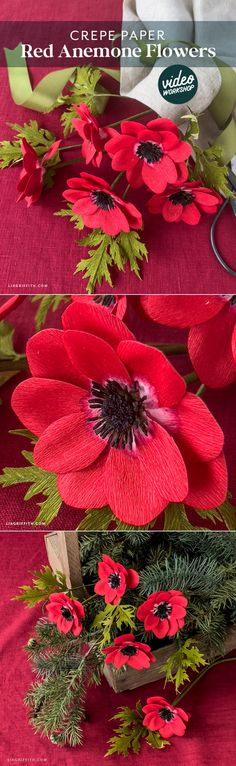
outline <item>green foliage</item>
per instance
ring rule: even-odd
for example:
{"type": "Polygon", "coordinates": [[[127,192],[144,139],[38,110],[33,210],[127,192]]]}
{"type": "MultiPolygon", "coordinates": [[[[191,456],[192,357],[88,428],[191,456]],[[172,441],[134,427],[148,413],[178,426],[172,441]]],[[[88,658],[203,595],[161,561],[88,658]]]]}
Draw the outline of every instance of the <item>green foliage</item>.
{"type": "Polygon", "coordinates": [[[77,265],[75,273],[84,272],[83,278],[88,280],[87,291],[90,293],[94,292],[96,286],[101,284],[104,278],[112,288],[111,268],[115,266],[120,270],[124,271],[124,266],[128,262],[131,270],[140,278],[140,271],[139,262],[148,257],[146,245],[140,239],[138,232],[132,231],[127,233],[122,232],[115,237],[107,236],[101,229],[97,229],[89,233],[90,234],[77,242],[79,246],[89,246],[89,258],[81,260],[77,265]]]}
{"type": "Polygon", "coordinates": [[[21,428],[23,429],[18,429],[10,430],[9,433],[13,435],[17,435],[28,439],[30,440],[31,444],[35,444],[37,441],[37,437],[31,432],[27,429],[21,428]]]}
{"type": "Polygon", "coordinates": [[[202,653],[200,652],[198,648],[194,643],[193,639],[187,639],[183,645],[175,652],[171,655],[161,669],[165,672],[165,683],[172,682],[170,683],[175,683],[175,689],[177,693],[180,687],[185,681],[189,681],[190,679],[187,671],[192,670],[193,672],[197,672],[200,666],[203,666],[207,664],[202,653]]]}
{"type": "Polygon", "coordinates": [[[92,66],[89,65],[76,68],[76,75],[73,84],[69,87],[67,95],[61,96],[54,107],[63,105],[67,106],[61,117],[61,124],[66,138],[73,129],[71,122],[73,118],[78,118],[78,113],[74,110],[74,105],[86,104],[94,115],[100,114],[104,111],[107,101],[106,90],[100,85],[100,81],[102,74],[100,70],[92,66]]]}
{"type": "Polygon", "coordinates": [[[100,509],[96,509],[86,510],[84,518],[79,525],[78,530],[101,530],[108,529],[114,517],[112,512],[108,506],[100,509]]]}
{"type": "Polygon", "coordinates": [[[107,604],[105,608],[96,615],[92,625],[92,630],[98,630],[102,632],[101,639],[98,639],[98,644],[101,649],[107,644],[109,644],[113,638],[115,632],[124,628],[124,626],[128,628],[132,631],[135,627],[134,616],[135,618],[135,607],[130,605],[122,604],[117,605],[107,604]]]}
{"type": "Polygon", "coordinates": [[[193,171],[191,174],[193,180],[201,179],[206,187],[212,188],[221,193],[226,197],[230,197],[234,198],[235,196],[229,185],[228,178],[228,167],[223,163],[222,156],[222,148],[216,145],[203,150],[194,143],[193,147],[195,155],[195,166],[193,171]]]}
{"type": "Polygon", "coordinates": [[[21,594],[12,599],[18,601],[23,601],[27,607],[33,607],[42,601],[47,601],[50,595],[56,592],[65,592],[67,588],[65,575],[59,572],[53,573],[49,566],[43,566],[40,571],[34,571],[32,574],[32,586],[24,585],[19,587],[21,594]]]}
{"type": "Polygon", "coordinates": [[[38,332],[44,327],[47,317],[49,311],[51,310],[55,313],[61,303],[66,303],[70,300],[69,296],[65,295],[34,295],[31,299],[32,303],[39,302],[39,305],[36,312],[35,317],[35,327],[38,332]]]}
{"type": "Polygon", "coordinates": [[[11,324],[6,321],[2,320],[0,323],[0,359],[1,363],[0,376],[0,387],[13,377],[18,374],[21,368],[21,364],[19,364],[19,369],[16,368],[12,370],[8,362],[20,362],[20,360],[25,360],[25,355],[17,353],[14,348],[13,340],[14,336],[14,329],[11,324]]]}
{"type": "Polygon", "coordinates": [[[126,706],[120,708],[120,712],[113,716],[112,720],[119,721],[119,725],[117,729],[115,729],[115,734],[109,741],[109,748],[106,754],[106,757],[116,754],[127,756],[131,753],[138,754],[141,749],[142,741],[145,739],[150,746],[155,749],[162,749],[171,743],[162,738],[158,732],[150,732],[143,724],[143,714],[141,704],[139,700],[134,710],[126,706]]]}
{"type": "Polygon", "coordinates": [[[47,152],[51,145],[55,140],[55,136],[49,131],[39,127],[36,120],[30,120],[29,123],[24,123],[24,125],[14,124],[9,123],[9,125],[14,132],[15,137],[13,141],[4,141],[0,142],[0,168],[5,168],[21,160],[22,159],[21,144],[22,138],[25,138],[30,145],[34,148],[38,156],[42,156],[47,152]]]}
{"type": "Polygon", "coordinates": [[[197,527],[195,527],[189,522],[184,504],[182,503],[170,503],[164,512],[165,516],[164,525],[164,530],[192,530],[197,527]]]}
{"type": "Polygon", "coordinates": [[[189,112],[189,114],[181,116],[181,120],[189,122],[188,123],[187,128],[184,137],[185,140],[190,142],[192,140],[198,140],[200,131],[198,119],[193,113],[189,112]]]}
{"type": "Polygon", "coordinates": [[[74,227],[77,231],[81,231],[84,227],[84,224],[82,218],[78,215],[73,213],[72,208],[72,204],[68,203],[67,204],[67,208],[63,208],[55,213],[55,216],[62,217],[62,218],[69,217],[70,222],[74,223],[74,227]]]}
{"type": "Polygon", "coordinates": [[[24,500],[30,500],[31,498],[41,494],[45,497],[45,500],[36,504],[41,508],[34,522],[35,525],[40,524],[49,525],[57,515],[62,505],[62,501],[57,488],[57,478],[55,474],[45,471],[34,464],[33,452],[22,451],[23,456],[29,465],[25,467],[5,467],[0,477],[0,483],[4,488],[21,483],[30,485],[24,497],[24,500]]]}

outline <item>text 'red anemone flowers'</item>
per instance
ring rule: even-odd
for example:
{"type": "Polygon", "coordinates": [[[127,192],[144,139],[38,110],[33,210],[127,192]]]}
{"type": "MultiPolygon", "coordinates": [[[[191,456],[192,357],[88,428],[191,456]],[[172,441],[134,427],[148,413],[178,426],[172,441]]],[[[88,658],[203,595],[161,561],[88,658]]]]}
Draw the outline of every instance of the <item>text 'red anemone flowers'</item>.
{"type": "Polygon", "coordinates": [[[108,235],[113,236],[117,235],[121,232],[128,232],[132,229],[140,229],[142,225],[142,218],[141,214],[133,204],[125,201],[114,193],[108,182],[103,179],[84,172],[77,178],[68,179],[67,182],[69,189],[63,192],[63,197],[72,204],[72,209],[75,214],[81,216],[85,225],[89,228],[93,229],[100,228],[108,235]]]}
{"type": "Polygon", "coordinates": [[[23,159],[23,168],[20,175],[20,180],[16,189],[20,192],[17,202],[25,199],[28,207],[37,202],[41,195],[43,187],[43,182],[45,170],[45,163],[53,158],[57,152],[61,143],[61,140],[54,142],[41,160],[35,151],[28,143],[26,139],[22,139],[21,143],[21,147],[23,159]]]}
{"type": "Polygon", "coordinates": [[[151,662],[155,662],[155,658],[151,651],[150,647],[146,644],[135,641],[135,638],[133,634],[125,634],[114,639],[114,644],[102,650],[102,652],[106,655],[105,660],[105,664],[113,664],[118,669],[124,666],[129,666],[138,670],[145,668],[149,668],[151,662]]]}
{"type": "Polygon", "coordinates": [[[29,340],[26,353],[32,377],[16,386],[12,400],[13,409],[25,426],[39,438],[33,450],[35,463],[43,469],[56,473],[59,492],[65,503],[78,508],[99,508],[108,505],[119,519],[131,525],[144,525],[159,515],[170,502],[186,501],[191,506],[204,509],[213,508],[224,501],[227,493],[227,471],[223,454],[224,437],[221,429],[203,401],[195,395],[186,392],[186,384],[161,351],[138,342],[124,323],[115,316],[94,303],[81,305],[75,301],[67,307],[62,318],[63,330],[51,329],[41,331],[29,340]]]}
{"type": "Polygon", "coordinates": [[[142,709],[145,716],[143,722],[144,726],[145,726],[152,731],[159,731],[161,737],[166,738],[172,737],[173,735],[182,736],[185,734],[186,724],[190,717],[183,709],[175,707],[170,704],[164,698],[157,696],[149,697],[146,704],[142,709]]]}
{"type": "Polygon", "coordinates": [[[104,145],[112,131],[108,129],[100,127],[97,119],[93,116],[89,107],[85,104],[81,103],[79,106],[73,105],[74,109],[80,117],[71,120],[71,124],[83,140],[81,152],[85,160],[86,164],[92,163],[95,167],[100,167],[102,161],[104,145]]]}
{"type": "Polygon", "coordinates": [[[183,221],[190,225],[195,225],[199,223],[201,217],[201,213],[215,214],[219,206],[223,201],[221,196],[215,191],[208,188],[202,187],[200,181],[192,181],[180,186],[172,186],[166,190],[164,194],[160,195],[155,195],[148,201],[148,208],[151,213],[158,214],[162,214],[162,216],[167,222],[171,223],[183,221]]]}
{"type": "Polygon", "coordinates": [[[92,302],[99,305],[115,314],[118,318],[123,319],[126,312],[127,306],[127,297],[123,295],[108,295],[104,294],[100,295],[98,293],[93,295],[72,295],[72,300],[81,303],[90,303],[92,302]]]}
{"type": "Polygon", "coordinates": [[[171,590],[166,592],[162,591],[154,593],[142,604],[138,607],[137,614],[138,619],[144,622],[145,631],[150,631],[161,640],[167,636],[173,636],[183,627],[186,614],[186,609],[188,601],[181,591],[171,590]]]}
{"type": "Polygon", "coordinates": [[[139,574],[133,569],[127,569],[121,564],[112,560],[108,555],[104,554],[102,557],[102,561],[98,563],[98,570],[99,580],[95,585],[94,590],[96,594],[103,596],[106,603],[118,605],[127,588],[136,588],[139,582],[139,574]]]}
{"type": "Polygon", "coordinates": [[[236,324],[236,296],[214,296],[210,295],[198,296],[145,296],[140,298],[142,307],[147,315],[156,322],[173,327],[191,328],[188,337],[188,350],[192,363],[201,382],[212,388],[218,388],[226,386],[236,380],[236,356],[235,352],[236,324]]]}
{"type": "Polygon", "coordinates": [[[121,134],[117,133],[105,144],[105,148],[112,160],[112,169],[120,171],[126,171],[127,180],[133,188],[138,188],[144,184],[150,189],[158,194],[162,193],[168,184],[187,181],[188,175],[186,161],[191,155],[192,149],[189,144],[181,139],[181,135],[176,125],[171,120],[159,118],[149,121],[146,126],[138,122],[125,121],[121,122],[121,134]]]}
{"type": "Polygon", "coordinates": [[[49,602],[46,607],[48,614],[49,621],[55,623],[59,631],[66,634],[70,632],[74,635],[79,636],[82,630],[82,621],[85,616],[84,608],[80,601],[69,598],[66,594],[60,593],[50,595],[49,602]]]}

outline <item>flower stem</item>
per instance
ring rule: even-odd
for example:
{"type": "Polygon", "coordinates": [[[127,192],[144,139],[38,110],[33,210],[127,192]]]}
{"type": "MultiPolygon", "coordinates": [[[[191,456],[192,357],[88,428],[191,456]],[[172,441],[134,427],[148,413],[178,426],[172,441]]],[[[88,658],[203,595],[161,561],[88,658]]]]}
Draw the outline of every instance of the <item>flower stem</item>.
{"type": "Polygon", "coordinates": [[[82,162],[83,160],[83,158],[72,158],[67,161],[63,162],[60,162],[56,167],[56,169],[64,167],[78,162],[82,162]]]}
{"type": "Polygon", "coordinates": [[[122,196],[122,199],[125,199],[127,195],[130,188],[130,184],[128,184],[122,196]]]}
{"type": "Polygon", "coordinates": [[[197,374],[196,375],[195,371],[193,371],[183,376],[185,381],[187,385],[191,383],[195,382],[199,380],[197,374]]]}
{"type": "MultiPolygon", "coordinates": [[[[134,120],[139,117],[143,116],[153,111],[154,110],[148,109],[126,118],[125,117],[125,121],[130,121],[134,120]]],[[[118,126],[121,122],[121,120],[119,120],[106,126],[105,127],[109,128],[118,126]]]]}
{"type": "Polygon", "coordinates": [[[82,144],[82,143],[80,144],[75,144],[67,146],[63,146],[59,147],[58,151],[61,152],[62,152],[72,149],[81,148],[82,144]]]}
{"type": "Polygon", "coordinates": [[[23,358],[15,359],[10,359],[6,358],[4,359],[0,359],[0,373],[3,372],[15,371],[28,370],[28,365],[26,357],[21,357],[23,358]]]}
{"type": "Polygon", "coordinates": [[[210,664],[201,671],[197,676],[183,691],[180,695],[177,695],[173,702],[171,704],[174,706],[178,705],[179,703],[189,691],[191,691],[194,686],[202,679],[207,672],[215,667],[220,664],[236,661],[236,657],[231,657],[227,658],[222,658],[210,664]]]}
{"type": "Polygon", "coordinates": [[[122,172],[119,173],[116,177],[112,183],[110,188],[112,189],[110,190],[113,190],[123,176],[124,174],[123,170],[122,172]]]}
{"type": "Polygon", "coordinates": [[[173,355],[186,354],[188,349],[187,350],[187,345],[183,344],[167,344],[147,343],[148,346],[156,348],[161,351],[166,355],[169,356],[173,355]]]}
{"type": "Polygon", "coordinates": [[[199,388],[196,393],[196,395],[201,398],[204,393],[206,389],[206,386],[203,384],[201,384],[199,388]]]}

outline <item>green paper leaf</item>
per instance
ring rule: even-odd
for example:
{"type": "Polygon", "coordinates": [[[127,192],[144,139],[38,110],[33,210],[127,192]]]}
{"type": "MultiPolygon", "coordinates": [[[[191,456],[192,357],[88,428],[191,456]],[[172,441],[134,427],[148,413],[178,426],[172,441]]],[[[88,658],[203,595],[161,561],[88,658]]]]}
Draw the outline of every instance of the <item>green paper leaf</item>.
{"type": "Polygon", "coordinates": [[[23,601],[27,607],[31,608],[42,601],[48,600],[50,595],[56,592],[65,592],[67,588],[65,575],[59,572],[53,573],[49,566],[43,566],[41,570],[32,572],[32,586],[24,585],[19,587],[20,595],[13,597],[13,601],[23,601]]]}
{"type": "Polygon", "coordinates": [[[204,186],[214,189],[227,198],[235,198],[235,195],[229,185],[228,176],[228,166],[223,163],[222,156],[223,152],[220,146],[215,145],[203,150],[196,144],[190,141],[193,147],[195,155],[195,166],[193,170],[189,167],[191,180],[202,180],[204,186]]]}
{"type": "Polygon", "coordinates": [[[224,523],[228,530],[235,531],[236,529],[236,507],[231,504],[229,500],[226,500],[222,505],[218,507],[218,510],[224,523]]]}
{"type": "Polygon", "coordinates": [[[120,708],[120,711],[112,717],[112,720],[119,722],[119,726],[115,731],[115,735],[111,737],[108,743],[109,747],[105,757],[106,757],[116,754],[127,756],[131,753],[139,754],[142,742],[145,738],[147,743],[154,749],[162,749],[168,745],[171,745],[169,741],[163,739],[158,732],[150,732],[143,724],[143,715],[141,703],[138,701],[134,710],[126,706],[120,708]]]}
{"type": "Polygon", "coordinates": [[[39,306],[35,315],[35,327],[37,331],[41,330],[44,326],[46,321],[48,312],[51,310],[55,313],[61,303],[69,303],[70,297],[66,295],[34,295],[31,299],[32,303],[39,302],[39,306]]]}
{"type": "Polygon", "coordinates": [[[100,69],[88,65],[76,68],[76,74],[73,85],[69,86],[68,94],[60,97],[54,106],[66,105],[67,109],[63,113],[61,117],[61,124],[66,138],[73,129],[71,122],[74,118],[78,118],[78,113],[74,110],[74,105],[86,104],[94,115],[101,114],[104,110],[108,99],[106,90],[100,85],[100,81],[102,74],[100,69]]]}
{"type": "Polygon", "coordinates": [[[188,519],[184,504],[182,503],[170,503],[164,512],[165,515],[164,530],[193,530],[197,528],[191,524],[188,519]]]}
{"type": "Polygon", "coordinates": [[[193,672],[197,672],[200,666],[203,666],[207,664],[203,655],[195,644],[193,639],[187,639],[183,645],[176,652],[171,655],[162,667],[163,672],[165,672],[165,686],[167,682],[175,683],[176,693],[184,682],[190,680],[187,670],[192,670],[193,672]]]}
{"type": "Polygon", "coordinates": [[[27,429],[16,429],[14,430],[10,430],[9,433],[13,435],[16,435],[24,437],[30,440],[32,444],[35,444],[37,441],[37,437],[31,432],[27,429]]]}
{"type": "Polygon", "coordinates": [[[29,123],[25,123],[23,125],[8,123],[9,127],[13,130],[15,137],[13,141],[4,141],[0,142],[0,168],[5,168],[17,162],[22,159],[21,144],[22,138],[25,138],[30,145],[34,148],[38,156],[44,155],[55,140],[55,135],[49,131],[39,127],[36,120],[30,120],[29,123]]]}
{"type": "Polygon", "coordinates": [[[0,477],[0,484],[4,488],[22,483],[30,485],[24,497],[26,501],[38,495],[42,494],[45,498],[45,500],[36,504],[41,508],[34,522],[35,525],[40,524],[49,525],[57,515],[62,505],[62,501],[57,488],[57,475],[47,472],[34,465],[34,460],[32,452],[23,451],[22,454],[25,459],[31,465],[20,467],[5,467],[0,477]]]}
{"type": "Polygon", "coordinates": [[[135,607],[130,605],[117,605],[107,604],[103,611],[100,612],[96,615],[91,627],[92,630],[101,630],[102,634],[101,638],[98,642],[99,647],[102,648],[112,640],[114,633],[114,629],[119,630],[123,629],[123,626],[130,628],[131,630],[135,629],[135,607]]]}
{"type": "Polygon", "coordinates": [[[114,518],[113,513],[107,505],[106,507],[99,509],[93,509],[85,511],[86,516],[81,522],[78,527],[78,530],[101,530],[108,529],[111,522],[114,518]]]}
{"type": "Polygon", "coordinates": [[[104,278],[112,288],[113,287],[111,276],[111,267],[116,266],[119,270],[124,271],[125,264],[128,262],[131,270],[140,278],[140,269],[139,262],[148,257],[147,249],[144,243],[140,239],[139,233],[135,231],[131,231],[127,233],[122,232],[114,238],[105,234],[100,228],[89,233],[90,234],[77,242],[79,246],[89,246],[89,259],[84,259],[78,263],[74,274],[84,272],[83,278],[88,279],[87,291],[90,293],[94,292],[96,286],[101,285],[104,278]]]}
{"type": "Polygon", "coordinates": [[[196,140],[200,137],[199,136],[200,131],[198,119],[194,114],[190,112],[190,113],[181,117],[181,120],[186,121],[188,121],[188,124],[187,129],[184,135],[184,139],[187,141],[196,140]]]}

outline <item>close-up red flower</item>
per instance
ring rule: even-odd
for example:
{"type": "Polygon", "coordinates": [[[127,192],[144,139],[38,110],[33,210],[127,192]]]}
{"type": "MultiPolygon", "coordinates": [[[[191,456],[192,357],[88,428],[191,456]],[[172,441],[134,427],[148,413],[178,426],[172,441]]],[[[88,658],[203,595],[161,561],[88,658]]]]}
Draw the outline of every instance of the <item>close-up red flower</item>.
{"type": "Polygon", "coordinates": [[[146,644],[135,641],[135,636],[132,634],[125,634],[114,639],[114,644],[102,650],[102,652],[106,655],[105,660],[105,664],[113,664],[118,669],[124,666],[129,666],[138,670],[145,668],[149,668],[151,662],[155,662],[155,658],[151,651],[150,647],[146,644]]]}
{"type": "Polygon", "coordinates": [[[73,105],[74,110],[78,113],[79,117],[72,119],[71,124],[83,140],[81,151],[86,163],[87,164],[92,163],[95,167],[100,167],[103,155],[103,149],[111,131],[108,129],[100,127],[98,122],[87,105],[82,102],[79,106],[73,105]]]}
{"type": "Polygon", "coordinates": [[[194,507],[205,509],[212,508],[224,502],[227,492],[227,471],[223,452],[224,436],[220,427],[202,400],[197,396],[186,392],[186,383],[161,351],[138,342],[122,321],[98,305],[84,303],[82,312],[79,303],[74,302],[67,307],[62,318],[63,330],[44,330],[32,337],[27,344],[27,360],[33,377],[20,383],[14,391],[12,401],[13,409],[25,426],[39,438],[33,450],[36,465],[58,475],[57,483],[60,495],[67,504],[79,508],[98,508],[109,505],[116,517],[129,524],[144,525],[159,515],[170,502],[184,501],[194,507]]]}
{"type": "Polygon", "coordinates": [[[188,176],[186,161],[190,156],[192,151],[191,146],[183,140],[177,126],[169,119],[157,118],[144,125],[138,122],[125,121],[121,122],[121,134],[117,132],[104,146],[112,160],[113,170],[126,171],[127,180],[133,188],[138,188],[144,184],[155,193],[160,194],[166,189],[167,184],[173,184],[186,181],[188,176]]]}
{"type": "Polygon", "coordinates": [[[193,365],[200,380],[206,385],[213,388],[218,388],[226,386],[236,380],[236,363],[234,349],[234,336],[236,324],[236,296],[214,296],[210,295],[198,296],[185,296],[144,296],[140,298],[142,307],[147,315],[156,322],[169,326],[175,327],[190,328],[188,339],[188,350],[193,365]]]}
{"type": "Polygon", "coordinates": [[[85,616],[84,608],[82,603],[69,597],[63,593],[57,593],[50,595],[49,602],[46,607],[48,614],[49,621],[55,623],[59,631],[66,634],[70,632],[75,636],[79,636],[82,630],[82,621],[85,616]]]}
{"type": "Polygon", "coordinates": [[[175,707],[170,704],[163,697],[156,696],[147,698],[147,702],[142,709],[145,715],[143,722],[144,726],[145,726],[152,731],[159,731],[162,738],[169,738],[174,735],[183,736],[186,730],[186,724],[190,717],[183,709],[175,707]]]}
{"type": "Polygon", "coordinates": [[[186,614],[186,609],[188,601],[181,591],[171,590],[166,592],[162,591],[154,593],[142,604],[138,608],[137,613],[137,617],[144,623],[145,631],[150,631],[161,640],[167,636],[173,636],[183,627],[186,614]]]}
{"type": "Polygon", "coordinates": [[[118,605],[127,588],[136,588],[139,582],[139,575],[134,569],[127,569],[121,564],[112,560],[108,555],[104,554],[98,565],[98,571],[99,579],[94,588],[95,593],[104,597],[106,603],[118,605]]]}
{"type": "Polygon", "coordinates": [[[61,143],[61,140],[55,142],[51,145],[49,150],[45,154],[42,159],[39,158],[35,150],[30,146],[25,138],[21,141],[22,156],[23,154],[23,168],[20,175],[20,180],[16,189],[20,192],[17,202],[25,199],[28,207],[37,202],[41,195],[43,187],[43,181],[45,170],[45,162],[51,160],[58,150],[61,143]]]}
{"type": "Polygon", "coordinates": [[[63,192],[63,197],[73,204],[73,212],[78,215],[82,216],[84,224],[89,228],[100,228],[107,234],[111,236],[115,236],[121,232],[128,232],[132,229],[140,229],[142,225],[142,215],[132,203],[128,203],[114,193],[108,182],[100,178],[87,173],[81,173],[79,177],[68,179],[67,182],[69,189],[63,192]]]}
{"type": "Polygon", "coordinates": [[[110,295],[102,294],[103,295],[96,294],[93,295],[72,295],[72,300],[81,303],[90,303],[92,302],[101,306],[107,309],[117,316],[118,318],[123,319],[126,312],[127,306],[127,295],[110,295]]]}
{"type": "Polygon", "coordinates": [[[219,206],[223,201],[221,196],[216,191],[202,186],[200,181],[186,182],[180,186],[172,186],[167,189],[164,194],[160,195],[155,194],[148,202],[148,208],[151,213],[157,214],[161,214],[166,221],[170,223],[176,223],[182,221],[190,225],[195,225],[199,223],[202,213],[215,214],[219,206]]]}

